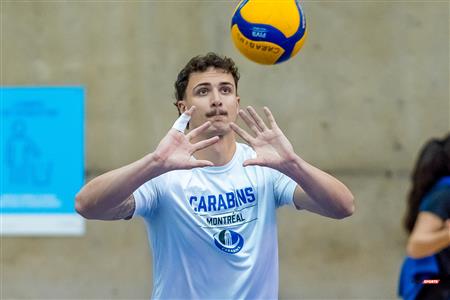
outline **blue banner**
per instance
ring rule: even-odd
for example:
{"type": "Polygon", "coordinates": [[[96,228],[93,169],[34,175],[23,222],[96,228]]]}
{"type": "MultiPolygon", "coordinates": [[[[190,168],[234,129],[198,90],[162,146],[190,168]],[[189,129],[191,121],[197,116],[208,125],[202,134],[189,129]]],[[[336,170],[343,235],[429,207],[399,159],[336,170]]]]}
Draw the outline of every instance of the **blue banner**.
{"type": "Polygon", "coordinates": [[[75,214],[74,199],[76,193],[84,183],[84,101],[85,93],[83,87],[1,87],[0,91],[1,105],[1,178],[0,211],[2,215],[39,214],[75,214]]]}

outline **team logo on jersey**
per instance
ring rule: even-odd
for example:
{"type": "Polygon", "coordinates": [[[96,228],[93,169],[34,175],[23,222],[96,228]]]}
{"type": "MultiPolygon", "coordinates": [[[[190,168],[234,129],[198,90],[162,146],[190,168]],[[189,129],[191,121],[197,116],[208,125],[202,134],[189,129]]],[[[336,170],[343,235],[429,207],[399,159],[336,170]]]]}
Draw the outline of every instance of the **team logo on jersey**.
{"type": "Polygon", "coordinates": [[[229,253],[234,254],[238,252],[242,249],[244,242],[244,241],[243,237],[239,234],[231,230],[223,230],[214,235],[214,241],[216,246],[221,250],[227,253],[229,253]]]}

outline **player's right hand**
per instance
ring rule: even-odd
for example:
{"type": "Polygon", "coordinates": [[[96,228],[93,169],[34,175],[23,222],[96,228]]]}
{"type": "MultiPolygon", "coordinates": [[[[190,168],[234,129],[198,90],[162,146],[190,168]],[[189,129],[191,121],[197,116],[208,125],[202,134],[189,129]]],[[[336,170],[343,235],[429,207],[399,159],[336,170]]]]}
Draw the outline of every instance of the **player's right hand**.
{"type": "Polygon", "coordinates": [[[197,151],[205,148],[215,143],[219,140],[218,135],[205,140],[200,141],[196,143],[191,143],[191,140],[198,136],[207,129],[212,124],[208,121],[186,134],[183,133],[187,126],[187,122],[196,108],[193,106],[181,115],[175,123],[174,126],[160,142],[153,154],[154,154],[163,172],[167,172],[179,169],[190,169],[200,167],[212,166],[214,165],[211,161],[205,160],[196,160],[191,157],[197,151]]]}

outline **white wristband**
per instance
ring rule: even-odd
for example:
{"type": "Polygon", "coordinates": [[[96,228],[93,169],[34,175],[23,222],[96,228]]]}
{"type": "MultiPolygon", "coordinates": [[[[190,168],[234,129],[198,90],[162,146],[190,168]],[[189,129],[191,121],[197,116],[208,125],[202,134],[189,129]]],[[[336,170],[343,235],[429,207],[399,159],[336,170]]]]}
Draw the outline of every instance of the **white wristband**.
{"type": "Polygon", "coordinates": [[[184,113],[179,116],[179,117],[175,122],[172,128],[183,133],[184,133],[185,130],[189,121],[191,118],[191,116],[190,116],[185,113],[184,113]]]}

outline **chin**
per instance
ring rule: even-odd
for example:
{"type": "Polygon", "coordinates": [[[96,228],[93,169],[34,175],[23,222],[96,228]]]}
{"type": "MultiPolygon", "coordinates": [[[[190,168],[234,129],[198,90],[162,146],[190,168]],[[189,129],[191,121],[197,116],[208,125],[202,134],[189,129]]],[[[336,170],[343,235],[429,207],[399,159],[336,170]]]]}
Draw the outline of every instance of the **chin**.
{"type": "Polygon", "coordinates": [[[228,123],[224,123],[216,124],[212,123],[214,124],[208,129],[207,133],[209,137],[218,136],[223,136],[227,134],[232,130],[229,125],[228,123]]]}

